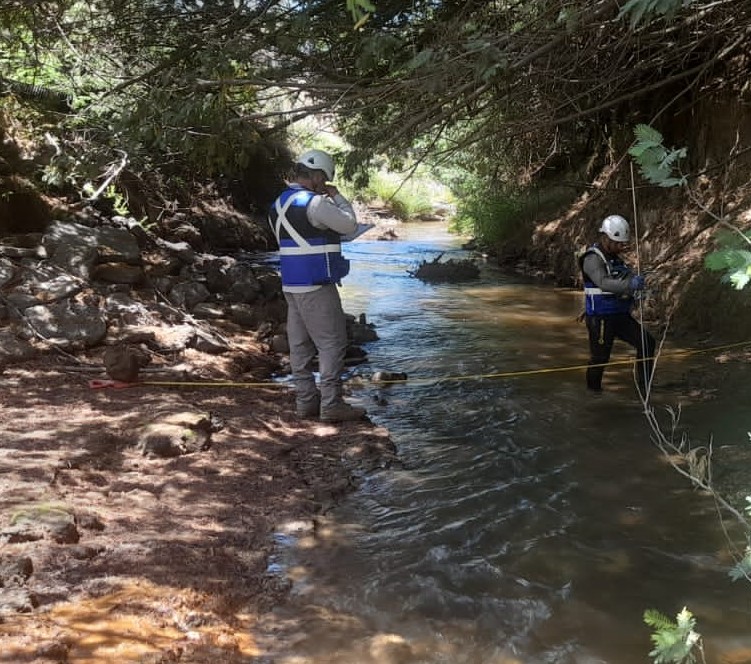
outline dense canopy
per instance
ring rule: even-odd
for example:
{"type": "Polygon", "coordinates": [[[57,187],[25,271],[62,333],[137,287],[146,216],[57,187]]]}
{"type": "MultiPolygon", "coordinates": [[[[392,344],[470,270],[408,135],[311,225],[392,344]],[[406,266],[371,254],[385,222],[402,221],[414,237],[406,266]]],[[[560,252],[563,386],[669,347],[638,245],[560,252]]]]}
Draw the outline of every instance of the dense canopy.
{"type": "Polygon", "coordinates": [[[71,107],[65,123],[80,132],[74,150],[120,150],[145,168],[184,162],[194,174],[232,173],[282,154],[286,128],[310,115],[328,118],[353,147],[349,166],[365,162],[373,155],[451,157],[491,173],[501,158],[533,165],[589,146],[619,125],[667,118],[701,94],[746,85],[751,5],[747,0],[692,1],[688,0],[578,0],[495,1],[379,0],[373,13],[362,16],[366,4],[332,0],[296,2],[272,0],[63,0],[34,3],[11,0],[0,13],[0,29],[6,47],[0,61],[4,89],[19,93],[21,84],[43,86],[50,95],[70,95],[71,107]]]}

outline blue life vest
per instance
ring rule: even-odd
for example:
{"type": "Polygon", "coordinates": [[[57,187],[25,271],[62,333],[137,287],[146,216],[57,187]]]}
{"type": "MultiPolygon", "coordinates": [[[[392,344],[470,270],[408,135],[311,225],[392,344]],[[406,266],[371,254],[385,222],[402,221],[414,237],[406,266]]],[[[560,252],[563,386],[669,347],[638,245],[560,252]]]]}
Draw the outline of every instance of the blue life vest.
{"type": "Polygon", "coordinates": [[[307,206],[316,194],[304,188],[290,187],[279,196],[271,207],[269,220],[279,245],[281,275],[283,286],[307,286],[337,283],[349,273],[349,261],[341,255],[341,236],[334,231],[315,228],[308,219],[307,206]]]}
{"type": "Polygon", "coordinates": [[[600,289],[588,276],[583,269],[584,258],[588,255],[594,253],[602,259],[609,277],[616,278],[627,278],[631,271],[624,261],[617,256],[607,257],[598,245],[594,244],[579,257],[579,264],[583,275],[585,299],[585,314],[598,316],[629,313],[634,303],[633,297],[628,295],[611,293],[600,289]]]}

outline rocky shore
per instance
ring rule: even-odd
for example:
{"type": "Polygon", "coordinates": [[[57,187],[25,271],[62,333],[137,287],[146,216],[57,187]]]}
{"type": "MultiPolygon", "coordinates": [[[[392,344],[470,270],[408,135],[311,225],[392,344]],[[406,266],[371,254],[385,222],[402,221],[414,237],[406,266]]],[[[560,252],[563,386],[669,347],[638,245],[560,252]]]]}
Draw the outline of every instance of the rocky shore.
{"type": "MultiPolygon", "coordinates": [[[[0,634],[4,656],[15,662],[261,662],[271,650],[268,611],[284,599],[290,581],[270,564],[275,533],[298,529],[316,546],[316,522],[370,470],[397,462],[388,432],[368,422],[328,425],[295,418],[292,394],[283,383],[269,380],[284,364],[284,303],[274,268],[199,251],[187,241],[154,237],[144,228],[116,218],[113,224],[88,226],[74,221],[54,222],[44,234],[4,238],[0,247],[0,587],[0,634]]],[[[353,363],[365,359],[359,344],[377,339],[376,331],[361,316],[349,316],[353,363]]]]}

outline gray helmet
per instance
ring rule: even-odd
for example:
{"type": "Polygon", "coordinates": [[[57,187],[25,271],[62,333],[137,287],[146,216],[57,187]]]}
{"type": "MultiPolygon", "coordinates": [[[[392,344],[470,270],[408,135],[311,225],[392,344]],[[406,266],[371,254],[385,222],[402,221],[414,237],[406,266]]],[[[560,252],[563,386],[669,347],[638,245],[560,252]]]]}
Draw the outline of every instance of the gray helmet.
{"type": "Polygon", "coordinates": [[[297,158],[296,163],[304,166],[312,170],[320,170],[324,172],[329,181],[333,180],[335,171],[335,166],[333,158],[326,152],[317,149],[313,149],[305,152],[297,158]]]}
{"type": "Polygon", "coordinates": [[[599,229],[600,232],[605,234],[613,241],[621,243],[625,243],[630,241],[630,228],[626,219],[619,215],[610,215],[603,220],[599,229]]]}

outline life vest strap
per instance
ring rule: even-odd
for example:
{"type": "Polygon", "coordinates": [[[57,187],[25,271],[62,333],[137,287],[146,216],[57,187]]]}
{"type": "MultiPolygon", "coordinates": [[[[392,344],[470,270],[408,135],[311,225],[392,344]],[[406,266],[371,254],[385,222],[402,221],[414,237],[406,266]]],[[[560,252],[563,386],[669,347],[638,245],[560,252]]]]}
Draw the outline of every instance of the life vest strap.
{"type": "Polygon", "coordinates": [[[308,247],[309,243],[293,226],[286,217],[286,213],[289,209],[297,196],[304,192],[295,192],[288,197],[283,206],[278,198],[275,202],[275,207],[277,214],[275,233],[278,243],[281,244],[280,233],[282,225],[291,238],[299,247],[308,247]]]}
{"type": "Polygon", "coordinates": [[[279,248],[280,255],[306,255],[332,253],[340,253],[340,245],[336,244],[327,244],[323,245],[291,246],[283,246],[279,248]]]}

